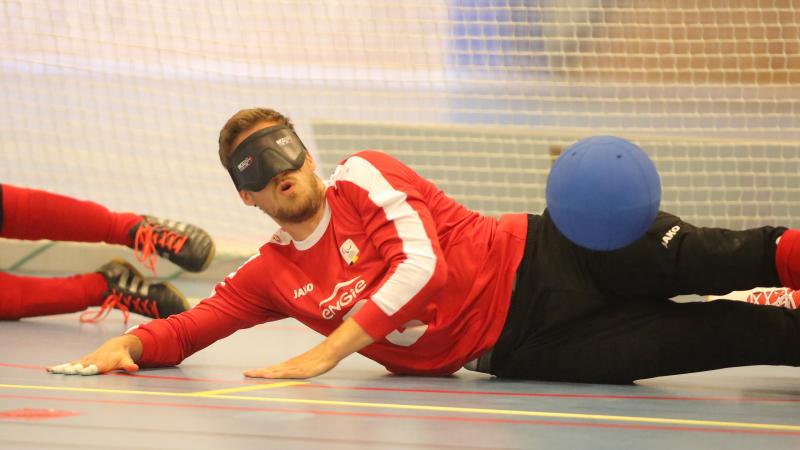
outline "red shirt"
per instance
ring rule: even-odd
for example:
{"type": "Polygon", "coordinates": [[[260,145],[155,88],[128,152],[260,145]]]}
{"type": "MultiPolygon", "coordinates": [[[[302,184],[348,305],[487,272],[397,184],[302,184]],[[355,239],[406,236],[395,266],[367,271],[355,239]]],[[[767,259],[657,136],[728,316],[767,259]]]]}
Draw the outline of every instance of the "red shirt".
{"type": "Polygon", "coordinates": [[[215,287],[215,293],[187,312],[147,323],[130,332],[141,339],[145,348],[139,363],[143,366],[175,365],[190,355],[237,330],[291,316],[323,335],[329,335],[350,315],[376,341],[359,352],[386,367],[390,372],[412,374],[451,374],[495,344],[504,325],[516,271],[523,254],[527,228],[526,214],[505,215],[498,220],[468,210],[396,159],[380,152],[364,151],[341,162],[327,183],[325,214],[315,231],[304,241],[295,241],[281,228],[257,254],[215,287]]]}

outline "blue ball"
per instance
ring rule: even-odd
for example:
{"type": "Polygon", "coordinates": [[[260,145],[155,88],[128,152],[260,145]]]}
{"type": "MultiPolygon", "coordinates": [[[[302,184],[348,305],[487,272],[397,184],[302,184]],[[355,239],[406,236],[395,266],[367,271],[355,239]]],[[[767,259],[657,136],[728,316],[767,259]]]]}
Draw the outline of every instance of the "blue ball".
{"type": "Polygon", "coordinates": [[[578,141],[567,149],[555,162],[548,177],[546,189],[547,208],[555,225],[568,239],[585,248],[603,251],[619,249],[642,237],[654,220],[658,212],[661,195],[660,177],[652,161],[638,146],[622,138],[610,136],[595,136],[578,141]]]}

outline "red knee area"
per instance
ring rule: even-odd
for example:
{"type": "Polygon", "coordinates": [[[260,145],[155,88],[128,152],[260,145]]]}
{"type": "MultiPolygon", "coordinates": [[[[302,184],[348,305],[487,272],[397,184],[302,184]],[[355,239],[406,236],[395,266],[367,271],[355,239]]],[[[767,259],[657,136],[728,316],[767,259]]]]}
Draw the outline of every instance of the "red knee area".
{"type": "Polygon", "coordinates": [[[776,267],[781,283],[786,287],[793,289],[800,289],[800,230],[787,230],[781,237],[777,247],[775,259],[776,267]]]}

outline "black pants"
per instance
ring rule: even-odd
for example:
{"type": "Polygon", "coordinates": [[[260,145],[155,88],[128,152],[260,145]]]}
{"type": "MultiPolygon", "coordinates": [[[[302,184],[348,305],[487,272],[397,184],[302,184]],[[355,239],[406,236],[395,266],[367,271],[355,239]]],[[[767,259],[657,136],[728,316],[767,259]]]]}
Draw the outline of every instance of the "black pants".
{"type": "Polygon", "coordinates": [[[692,303],[675,303],[668,298],[683,294],[720,294],[762,286],[780,286],[774,263],[776,240],[786,228],[766,227],[741,231],[695,227],[670,214],[660,213],[645,236],[626,248],[609,252],[594,252],[574,245],[559,232],[546,212],[541,216],[530,216],[525,254],[517,274],[517,283],[505,327],[492,353],[490,372],[501,377],[574,382],[611,383],[629,383],[637,379],[745,365],[800,365],[800,311],[724,300],[692,303]]]}

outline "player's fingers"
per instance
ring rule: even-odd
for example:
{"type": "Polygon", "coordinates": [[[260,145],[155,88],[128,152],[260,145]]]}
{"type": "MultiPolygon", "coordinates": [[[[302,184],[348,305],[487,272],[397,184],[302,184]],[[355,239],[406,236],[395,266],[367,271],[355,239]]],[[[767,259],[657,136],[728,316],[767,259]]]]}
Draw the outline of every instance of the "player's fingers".
{"type": "Polygon", "coordinates": [[[97,375],[99,372],[98,367],[94,364],[90,364],[87,366],[77,370],[77,374],[79,374],[84,376],[97,375]]]}
{"type": "Polygon", "coordinates": [[[280,366],[275,366],[266,368],[243,372],[246,377],[271,379],[303,379],[314,375],[308,373],[308,371],[301,368],[280,366]]]}
{"type": "Polygon", "coordinates": [[[271,366],[273,367],[269,367],[245,371],[244,374],[246,377],[259,378],[266,378],[270,377],[270,375],[274,374],[277,370],[275,366],[271,366]]]}
{"type": "Polygon", "coordinates": [[[129,354],[123,357],[119,362],[118,367],[124,370],[129,373],[134,372],[139,370],[139,366],[133,361],[129,354]]]}
{"type": "Polygon", "coordinates": [[[90,363],[74,362],[76,363],[65,363],[47,368],[48,372],[56,374],[73,375],[95,375],[101,372],[96,364],[90,363]]]}
{"type": "Polygon", "coordinates": [[[261,377],[261,373],[262,371],[258,369],[254,370],[249,370],[244,372],[244,375],[247,377],[251,377],[256,378],[261,377]]]}
{"type": "Polygon", "coordinates": [[[76,364],[71,364],[64,368],[63,369],[60,373],[62,373],[68,375],[74,375],[78,374],[78,371],[84,369],[84,368],[83,364],[79,363],[74,363],[76,364]]]}

